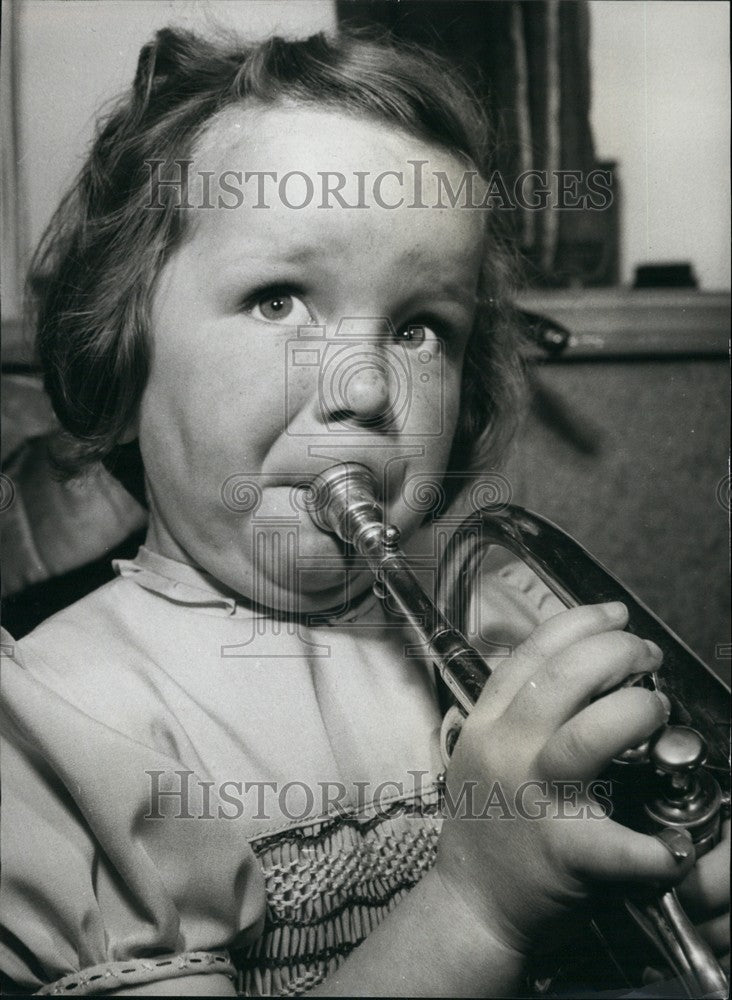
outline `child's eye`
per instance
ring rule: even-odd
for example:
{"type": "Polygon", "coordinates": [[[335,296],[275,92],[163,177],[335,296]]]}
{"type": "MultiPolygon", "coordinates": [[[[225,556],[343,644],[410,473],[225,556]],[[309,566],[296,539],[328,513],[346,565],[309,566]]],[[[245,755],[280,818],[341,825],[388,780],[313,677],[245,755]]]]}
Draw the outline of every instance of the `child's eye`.
{"type": "Polygon", "coordinates": [[[423,343],[426,338],[428,328],[425,324],[419,323],[412,323],[397,330],[396,337],[397,341],[414,346],[418,346],[423,343]]]}
{"type": "Polygon", "coordinates": [[[314,319],[307,306],[298,296],[286,291],[269,290],[263,293],[258,293],[244,303],[244,310],[256,319],[277,323],[286,321],[288,325],[295,326],[312,324],[314,319]]]}

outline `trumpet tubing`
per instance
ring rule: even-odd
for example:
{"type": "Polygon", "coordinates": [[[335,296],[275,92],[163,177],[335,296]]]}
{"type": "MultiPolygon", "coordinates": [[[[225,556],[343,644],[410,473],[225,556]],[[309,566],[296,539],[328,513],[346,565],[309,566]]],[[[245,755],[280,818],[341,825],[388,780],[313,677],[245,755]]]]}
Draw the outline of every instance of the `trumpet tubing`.
{"type": "MultiPolygon", "coordinates": [[[[375,590],[383,598],[389,595],[412,624],[456,702],[461,717],[468,713],[479,697],[492,670],[461,630],[462,619],[487,546],[498,544],[526,563],[566,606],[621,600],[629,611],[627,630],[659,645],[665,658],[663,675],[653,675],[650,685],[667,696],[671,704],[670,724],[647,745],[630,751],[621,759],[625,776],[654,774],[658,794],[645,807],[646,829],[659,832],[668,846],[673,844],[673,831],[684,829],[692,835],[698,855],[712,847],[719,835],[722,806],[729,803],[729,689],[662,621],[573,539],[549,521],[518,506],[507,505],[500,509],[482,508],[467,517],[453,535],[440,565],[437,603],[424,590],[399,547],[399,528],[386,524],[375,481],[369,469],[353,462],[332,467],[314,479],[308,500],[309,515],[320,529],[334,533],[365,559],[375,578],[375,590]]],[[[654,896],[627,900],[626,909],[677,975],[689,997],[728,996],[728,983],[723,971],[682,910],[673,891],[654,896]]],[[[448,728],[453,738],[460,732],[454,717],[448,728]]]]}

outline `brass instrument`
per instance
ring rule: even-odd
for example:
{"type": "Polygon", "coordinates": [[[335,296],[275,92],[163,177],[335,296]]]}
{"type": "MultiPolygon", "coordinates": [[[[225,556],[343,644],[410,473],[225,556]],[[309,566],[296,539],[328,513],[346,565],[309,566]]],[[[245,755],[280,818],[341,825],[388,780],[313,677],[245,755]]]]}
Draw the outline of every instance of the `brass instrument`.
{"type": "MultiPolygon", "coordinates": [[[[375,588],[381,597],[391,596],[414,628],[456,702],[443,727],[443,745],[450,749],[459,732],[460,721],[475,703],[492,671],[483,657],[468,641],[459,628],[476,574],[487,547],[498,543],[526,563],[566,606],[621,600],[629,610],[628,631],[656,642],[663,651],[665,668],[662,675],[653,675],[650,685],[667,696],[671,704],[670,723],[642,747],[628,751],[615,765],[620,785],[628,794],[627,822],[649,832],[660,832],[669,849],[674,850],[673,831],[686,830],[692,837],[698,857],[719,840],[722,811],[729,803],[729,690],[689,648],[582,547],[552,523],[518,506],[479,508],[462,522],[448,545],[440,567],[440,607],[427,595],[400,549],[398,527],[386,524],[374,477],[366,466],[349,463],[330,468],[313,480],[306,505],[316,526],[335,534],[364,558],[376,579],[375,588]]],[[[697,934],[673,892],[630,895],[624,905],[680,981],[689,997],[728,997],[728,980],[708,946],[697,934]]],[[[675,838],[683,852],[684,837],[675,838]]]]}

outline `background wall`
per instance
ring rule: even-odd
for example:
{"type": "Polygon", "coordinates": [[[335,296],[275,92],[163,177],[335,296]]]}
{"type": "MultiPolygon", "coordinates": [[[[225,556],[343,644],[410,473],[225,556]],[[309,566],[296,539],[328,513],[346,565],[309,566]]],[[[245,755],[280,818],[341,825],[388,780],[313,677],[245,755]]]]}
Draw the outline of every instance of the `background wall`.
{"type": "Polygon", "coordinates": [[[729,5],[721,2],[655,2],[591,0],[591,62],[593,101],[591,118],[598,155],[618,160],[622,195],[621,220],[621,281],[632,282],[634,268],[639,263],[678,260],[692,261],[701,287],[708,290],[730,288],[730,142],[729,5]]]}

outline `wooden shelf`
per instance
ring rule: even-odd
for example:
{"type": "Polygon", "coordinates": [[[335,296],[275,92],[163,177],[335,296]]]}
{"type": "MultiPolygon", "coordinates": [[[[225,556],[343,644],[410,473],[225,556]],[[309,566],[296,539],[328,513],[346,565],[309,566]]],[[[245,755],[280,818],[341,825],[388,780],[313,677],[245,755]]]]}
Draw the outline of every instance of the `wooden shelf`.
{"type": "Polygon", "coordinates": [[[727,357],[729,352],[730,320],[730,293],[689,290],[637,290],[625,289],[581,290],[524,291],[518,298],[518,304],[525,309],[553,320],[571,332],[569,343],[556,360],[563,361],[613,359],[727,357]]]}

